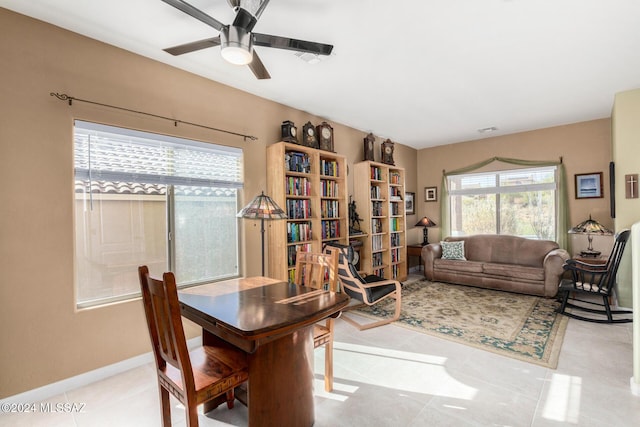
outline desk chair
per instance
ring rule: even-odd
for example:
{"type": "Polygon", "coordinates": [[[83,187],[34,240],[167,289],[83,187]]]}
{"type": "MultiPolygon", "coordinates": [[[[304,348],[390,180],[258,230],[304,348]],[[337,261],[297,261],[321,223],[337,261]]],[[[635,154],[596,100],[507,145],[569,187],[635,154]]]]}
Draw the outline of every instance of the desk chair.
{"type": "MultiPolygon", "coordinates": [[[[332,292],[339,292],[337,275],[338,261],[338,250],[330,250],[324,253],[316,253],[297,251],[296,258],[294,282],[299,285],[310,287],[316,289],[326,289],[332,292]]],[[[314,326],[314,349],[325,345],[325,372],[324,379],[326,392],[331,392],[333,388],[333,352],[334,318],[329,317],[322,323],[316,323],[314,326]]]]}
{"type": "Polygon", "coordinates": [[[561,280],[558,291],[562,304],[558,312],[564,315],[581,320],[598,323],[626,323],[634,321],[631,317],[614,318],[613,314],[633,314],[629,311],[619,310],[612,310],[609,301],[615,286],[618,268],[631,231],[627,229],[616,234],[614,246],[606,264],[602,265],[591,264],[571,259],[567,260],[564,266],[565,271],[570,272],[572,278],[561,280]],[[565,311],[567,307],[603,316],[605,317],[589,316],[583,316],[577,313],[565,311]],[[602,298],[602,303],[577,298],[578,295],[582,296],[589,295],[602,298]],[[581,304],[571,303],[569,299],[580,302],[581,304]],[[590,308],[594,306],[602,308],[590,308]]]}
{"type": "Polygon", "coordinates": [[[156,363],[163,427],[171,427],[170,400],[169,391],[185,406],[188,427],[198,427],[197,405],[213,399],[226,393],[228,409],[234,408],[234,388],[248,380],[248,365],[245,353],[230,346],[202,346],[190,352],[188,351],[182,321],[174,275],[170,272],[164,273],[162,281],[150,277],[147,266],[140,266],[139,275],[145,312],[156,363]]]}
{"type": "Polygon", "coordinates": [[[366,275],[364,278],[360,275],[351,262],[353,251],[352,246],[335,243],[328,243],[326,247],[334,247],[340,250],[338,269],[339,282],[346,293],[351,297],[360,301],[360,304],[348,306],[344,311],[355,309],[365,306],[372,306],[387,298],[391,298],[395,299],[395,308],[394,315],[390,318],[365,324],[361,324],[349,317],[343,314],[341,318],[354,326],[359,330],[365,330],[384,325],[390,323],[399,319],[401,312],[401,288],[402,284],[397,280],[387,279],[374,275],[366,275]]]}

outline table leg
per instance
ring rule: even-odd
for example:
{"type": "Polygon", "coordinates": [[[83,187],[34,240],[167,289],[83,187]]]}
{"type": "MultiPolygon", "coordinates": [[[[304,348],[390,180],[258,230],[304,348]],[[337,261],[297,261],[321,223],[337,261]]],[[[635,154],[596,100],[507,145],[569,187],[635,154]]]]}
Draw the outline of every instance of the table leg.
{"type": "MultiPolygon", "coordinates": [[[[314,365],[312,325],[295,331],[281,338],[265,343],[261,343],[253,354],[249,354],[249,378],[246,395],[250,427],[271,426],[312,426],[315,420],[313,389],[314,365]]],[[[203,329],[203,344],[222,339],[203,329]]],[[[204,412],[215,409],[217,405],[224,402],[224,396],[220,399],[205,403],[204,412]]]]}
{"type": "Polygon", "coordinates": [[[293,333],[268,343],[260,345],[255,353],[249,355],[249,375],[248,394],[249,426],[311,426],[314,422],[313,373],[314,362],[312,330],[312,326],[297,330],[293,333]]]}

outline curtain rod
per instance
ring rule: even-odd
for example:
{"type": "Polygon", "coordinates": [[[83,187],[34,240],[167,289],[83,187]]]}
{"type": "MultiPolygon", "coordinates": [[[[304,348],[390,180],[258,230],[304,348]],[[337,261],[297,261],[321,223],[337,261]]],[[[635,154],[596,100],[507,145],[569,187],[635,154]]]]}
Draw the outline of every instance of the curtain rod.
{"type": "Polygon", "coordinates": [[[51,92],[49,96],[54,96],[60,100],[67,101],[70,107],[74,101],[82,102],[91,104],[115,109],[162,119],[172,121],[176,127],[180,124],[184,124],[233,135],[243,137],[246,142],[247,139],[254,141],[258,139],[257,137],[251,135],[247,135],[230,131],[194,123],[171,118],[141,111],[138,111],[126,108],[78,98],[73,97],[66,94],[62,94],[51,92]]]}

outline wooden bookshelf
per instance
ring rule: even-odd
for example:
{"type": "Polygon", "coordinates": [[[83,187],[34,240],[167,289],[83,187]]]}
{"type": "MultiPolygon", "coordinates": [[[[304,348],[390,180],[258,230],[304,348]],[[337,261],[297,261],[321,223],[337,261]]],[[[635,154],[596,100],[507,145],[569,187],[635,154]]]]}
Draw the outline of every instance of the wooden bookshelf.
{"type": "Polygon", "coordinates": [[[346,158],[335,153],[284,142],[278,142],[267,147],[267,183],[268,193],[272,198],[290,217],[286,220],[268,222],[268,244],[269,250],[268,275],[273,278],[293,281],[296,250],[321,252],[325,243],[333,241],[348,245],[348,201],[346,183],[346,158]]]}
{"type": "Polygon", "coordinates": [[[362,231],[366,233],[366,237],[362,238],[363,244],[360,254],[360,269],[366,273],[373,274],[390,279],[405,280],[407,276],[406,233],[406,222],[404,198],[405,178],[404,169],[381,163],[369,161],[365,161],[354,164],[354,199],[358,207],[359,213],[363,220],[361,226],[362,231]]]}

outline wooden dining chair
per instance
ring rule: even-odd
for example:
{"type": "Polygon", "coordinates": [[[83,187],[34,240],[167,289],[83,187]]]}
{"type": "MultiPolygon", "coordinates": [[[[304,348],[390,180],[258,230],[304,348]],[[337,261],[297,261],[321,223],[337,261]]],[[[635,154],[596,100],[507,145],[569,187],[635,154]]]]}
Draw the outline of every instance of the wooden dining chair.
{"type": "MultiPolygon", "coordinates": [[[[316,289],[325,289],[335,293],[339,291],[337,275],[338,261],[338,251],[330,250],[328,252],[322,253],[315,253],[298,251],[296,255],[296,259],[294,280],[296,284],[309,287],[316,289]]],[[[325,345],[325,371],[324,375],[325,391],[330,392],[333,388],[333,352],[334,318],[331,317],[320,323],[314,324],[314,349],[325,345]]]]}
{"type": "Polygon", "coordinates": [[[226,393],[227,408],[233,408],[234,400],[234,388],[248,380],[248,363],[245,353],[229,345],[201,346],[189,353],[185,338],[174,275],[170,272],[164,273],[163,280],[151,278],[147,266],[140,266],[139,274],[145,313],[156,363],[163,427],[171,427],[170,400],[169,393],[173,394],[185,407],[187,426],[198,427],[197,406],[226,393]]]}

